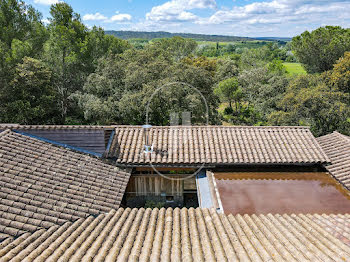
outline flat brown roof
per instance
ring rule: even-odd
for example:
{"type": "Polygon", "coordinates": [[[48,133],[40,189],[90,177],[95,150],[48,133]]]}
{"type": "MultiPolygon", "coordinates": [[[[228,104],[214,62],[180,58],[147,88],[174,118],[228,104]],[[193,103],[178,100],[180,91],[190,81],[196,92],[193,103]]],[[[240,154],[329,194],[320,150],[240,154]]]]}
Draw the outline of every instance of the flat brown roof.
{"type": "Polygon", "coordinates": [[[289,214],[296,213],[350,213],[350,197],[349,192],[345,189],[333,178],[328,173],[276,172],[271,172],[267,173],[263,172],[236,172],[234,173],[215,173],[214,175],[221,202],[225,213],[240,214],[252,214],[285,213],[289,214]]]}

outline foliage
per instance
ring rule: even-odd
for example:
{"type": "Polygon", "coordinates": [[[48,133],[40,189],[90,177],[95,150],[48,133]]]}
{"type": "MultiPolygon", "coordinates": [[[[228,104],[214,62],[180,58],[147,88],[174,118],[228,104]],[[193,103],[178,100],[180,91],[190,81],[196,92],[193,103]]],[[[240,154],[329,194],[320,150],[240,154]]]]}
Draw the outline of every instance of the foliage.
{"type": "Polygon", "coordinates": [[[210,60],[206,57],[202,56],[196,57],[190,56],[185,57],[182,62],[188,65],[195,66],[193,67],[201,68],[207,71],[213,75],[214,77],[216,70],[217,66],[216,65],[216,60],[210,60]]]}
{"type": "Polygon", "coordinates": [[[39,52],[41,52],[43,44],[47,36],[44,26],[40,23],[41,15],[31,6],[22,1],[8,0],[0,0],[0,100],[1,98],[1,94],[5,91],[1,88],[6,88],[12,80],[15,73],[15,66],[21,61],[24,56],[37,57],[39,52]]]}
{"type": "Polygon", "coordinates": [[[87,121],[98,123],[119,123],[140,124],[144,123],[148,103],[153,93],[157,93],[151,101],[149,108],[151,124],[164,125],[169,124],[171,112],[189,111],[193,113],[192,120],[196,123],[205,123],[206,108],[202,98],[195,90],[178,84],[174,85],[170,84],[176,82],[186,82],[200,91],[204,96],[208,104],[210,117],[215,122],[217,118],[216,113],[217,101],[211,89],[214,81],[213,72],[208,61],[199,59],[194,60],[188,59],[177,61],[173,60],[174,56],[167,47],[161,48],[157,45],[151,45],[142,50],[128,50],[122,54],[113,58],[101,59],[97,71],[89,76],[84,87],[84,93],[76,95],[87,121]],[[156,91],[165,84],[166,88],[156,91]]]}
{"type": "Polygon", "coordinates": [[[216,82],[219,82],[228,78],[230,78],[238,75],[239,71],[238,66],[239,57],[234,57],[230,56],[232,57],[227,57],[219,59],[217,59],[216,66],[216,73],[215,78],[216,76],[216,82]]]}
{"type": "Polygon", "coordinates": [[[122,39],[144,39],[149,40],[159,38],[157,39],[166,38],[171,38],[177,36],[177,37],[195,39],[193,40],[202,41],[226,42],[237,41],[254,41],[254,39],[252,38],[233,36],[228,36],[212,35],[202,34],[180,33],[173,33],[158,31],[160,32],[151,32],[129,31],[119,31],[109,30],[111,31],[106,31],[106,33],[122,39]]]}
{"type": "Polygon", "coordinates": [[[59,3],[51,6],[50,13],[52,17],[50,20],[51,22],[48,28],[49,30],[50,36],[44,47],[44,59],[48,64],[54,73],[54,85],[59,95],[59,105],[61,117],[61,123],[64,123],[67,113],[73,113],[72,111],[68,112],[70,108],[68,97],[74,92],[77,91],[82,87],[84,79],[86,76],[87,64],[83,63],[84,59],[84,55],[81,49],[88,34],[87,28],[81,23],[79,15],[66,3],[59,3]]]}
{"type": "Polygon", "coordinates": [[[348,134],[350,126],[350,116],[349,95],[338,91],[334,91],[324,83],[320,77],[316,76],[299,76],[290,83],[283,98],[278,104],[281,110],[280,111],[271,113],[269,117],[269,123],[275,125],[309,125],[315,135],[322,135],[337,130],[346,134],[348,134]]]}
{"type": "Polygon", "coordinates": [[[55,123],[55,118],[57,114],[57,110],[54,105],[55,105],[56,94],[51,82],[51,71],[40,61],[33,58],[24,57],[23,63],[17,65],[15,69],[16,73],[14,78],[10,85],[6,90],[6,96],[4,99],[7,105],[4,113],[1,117],[1,121],[6,122],[13,122],[23,124],[42,124],[55,123]]]}
{"type": "Polygon", "coordinates": [[[278,71],[271,71],[266,67],[260,67],[242,71],[239,75],[239,81],[241,86],[244,91],[246,100],[254,109],[259,116],[259,121],[266,122],[267,120],[267,116],[278,109],[277,105],[282,98],[288,84],[288,80],[285,75],[278,71]]]}
{"type": "Polygon", "coordinates": [[[252,116],[254,113],[253,109],[248,104],[243,101],[244,95],[243,91],[236,77],[232,77],[227,79],[220,82],[214,90],[214,93],[219,97],[221,102],[228,103],[228,107],[224,107],[223,116],[226,122],[229,122],[233,124],[248,124],[253,117],[252,116]]]}
{"type": "Polygon", "coordinates": [[[329,26],[320,28],[310,33],[306,31],[288,44],[286,39],[255,39],[187,34],[172,34],[164,32],[117,32],[123,37],[134,39],[127,41],[119,39],[98,27],[88,28],[81,22],[80,15],[74,12],[71,6],[63,2],[52,5],[50,9],[51,16],[49,26],[44,26],[41,21],[41,14],[32,7],[21,0],[0,0],[0,78],[0,121],[34,124],[60,124],[67,123],[102,124],[144,124],[148,109],[150,123],[156,125],[168,125],[171,117],[182,112],[187,111],[192,113],[191,118],[192,124],[206,124],[208,112],[210,124],[220,124],[222,120],[230,124],[254,125],[277,124],[310,125],[314,134],[319,135],[335,130],[349,133],[350,81],[350,29],[329,26]],[[323,72],[320,76],[307,74],[299,64],[296,58],[302,63],[309,72],[323,72]]]}
{"type": "Polygon", "coordinates": [[[268,71],[272,72],[276,72],[281,74],[285,74],[287,72],[285,66],[284,68],[283,61],[281,60],[276,59],[272,60],[268,65],[268,71]]]}
{"type": "Polygon", "coordinates": [[[3,30],[0,30],[0,41],[3,42],[6,47],[10,49],[12,45],[13,40],[16,39],[22,41],[26,41],[31,47],[31,53],[28,53],[28,55],[32,55],[36,50],[41,48],[45,35],[44,28],[40,21],[42,15],[31,6],[24,3],[24,1],[6,0],[0,0],[0,28],[3,30]]]}
{"type": "Polygon", "coordinates": [[[336,62],[345,52],[350,50],[350,29],[344,29],[338,26],[327,26],[325,27],[321,27],[311,32],[306,31],[299,36],[294,37],[292,41],[292,49],[298,59],[305,67],[309,73],[318,73],[331,70],[336,62]]]}
{"type": "Polygon", "coordinates": [[[94,72],[100,57],[122,53],[130,47],[128,43],[122,40],[117,39],[113,36],[105,35],[103,29],[94,27],[90,32],[81,21],[79,16],[67,3],[59,3],[51,6],[50,12],[52,16],[50,24],[48,28],[50,35],[49,40],[45,43],[44,54],[44,58],[54,73],[54,84],[59,95],[59,103],[61,118],[60,122],[65,124],[67,115],[74,119],[81,119],[81,113],[71,98],[74,93],[82,91],[85,82],[88,75],[94,72]]]}
{"type": "Polygon", "coordinates": [[[163,208],[165,206],[165,202],[158,202],[150,200],[147,200],[145,203],[144,207],[147,208],[153,208],[151,209],[156,208],[160,209],[163,208]]]}
{"type": "Polygon", "coordinates": [[[333,70],[328,73],[329,80],[328,78],[329,84],[335,87],[339,90],[350,94],[350,50],[349,52],[345,52],[344,56],[338,60],[336,64],[334,66],[333,70]]]}
{"type": "Polygon", "coordinates": [[[240,103],[243,97],[242,90],[239,86],[239,82],[238,82],[237,78],[233,77],[234,78],[229,78],[220,82],[216,88],[214,89],[214,93],[220,98],[221,102],[225,102],[229,103],[230,110],[231,109],[233,109],[232,104],[235,104],[236,110],[238,111],[240,107],[240,103]]]}
{"type": "Polygon", "coordinates": [[[151,48],[158,48],[163,51],[168,52],[172,55],[172,57],[178,60],[182,59],[192,54],[196,48],[197,46],[197,42],[191,39],[186,39],[176,36],[175,36],[171,38],[165,38],[152,42],[153,47],[151,48]]]}

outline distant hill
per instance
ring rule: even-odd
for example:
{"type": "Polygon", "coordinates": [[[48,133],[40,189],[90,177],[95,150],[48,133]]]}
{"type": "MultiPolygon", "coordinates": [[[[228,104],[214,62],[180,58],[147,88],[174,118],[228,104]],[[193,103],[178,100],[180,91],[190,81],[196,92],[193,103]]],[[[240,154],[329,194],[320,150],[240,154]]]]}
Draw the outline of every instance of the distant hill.
{"type": "Polygon", "coordinates": [[[269,41],[283,41],[287,42],[292,40],[292,38],[286,37],[255,37],[254,39],[258,40],[269,41]]]}
{"type": "Polygon", "coordinates": [[[198,41],[205,41],[222,42],[245,41],[252,41],[257,39],[245,37],[232,36],[216,35],[195,34],[187,33],[172,33],[160,31],[158,32],[153,32],[131,31],[117,31],[111,30],[109,31],[104,31],[108,34],[113,35],[119,38],[124,39],[146,39],[148,40],[156,38],[169,38],[175,36],[180,36],[184,38],[191,38],[198,41]]]}

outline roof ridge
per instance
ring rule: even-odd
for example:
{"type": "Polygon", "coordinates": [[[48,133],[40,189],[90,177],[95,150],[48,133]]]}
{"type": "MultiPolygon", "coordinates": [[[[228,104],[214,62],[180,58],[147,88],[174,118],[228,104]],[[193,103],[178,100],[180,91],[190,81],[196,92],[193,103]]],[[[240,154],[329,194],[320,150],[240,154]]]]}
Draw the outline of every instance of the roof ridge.
{"type": "Polygon", "coordinates": [[[337,131],[333,131],[333,135],[334,134],[340,137],[345,139],[350,140],[350,137],[341,133],[337,131]]]}
{"type": "Polygon", "coordinates": [[[112,125],[26,125],[14,124],[0,123],[0,128],[17,129],[69,129],[77,129],[81,128],[92,129],[101,129],[108,128],[112,129],[115,127],[112,125]]]}
{"type": "MultiPolygon", "coordinates": [[[[189,126],[175,125],[177,126],[152,126],[152,128],[250,128],[255,129],[253,128],[259,129],[259,128],[263,129],[267,128],[280,129],[308,129],[309,131],[310,127],[308,126],[237,126],[233,126],[213,125],[201,125],[195,126],[197,125],[189,126]]],[[[142,128],[142,126],[140,125],[115,125],[114,128],[142,128]]]]}

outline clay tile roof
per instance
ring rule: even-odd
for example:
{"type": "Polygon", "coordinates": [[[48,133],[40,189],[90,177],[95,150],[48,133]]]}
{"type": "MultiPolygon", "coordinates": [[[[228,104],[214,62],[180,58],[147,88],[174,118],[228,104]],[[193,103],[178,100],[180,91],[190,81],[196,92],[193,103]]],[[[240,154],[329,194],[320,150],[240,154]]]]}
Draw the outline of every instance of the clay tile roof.
{"type": "Polygon", "coordinates": [[[316,138],[323,149],[331,160],[332,164],[327,166],[328,171],[347,187],[350,190],[350,137],[335,131],[336,132],[316,138]]]}
{"type": "Polygon", "coordinates": [[[153,164],[182,164],[186,165],[217,164],[289,164],[312,163],[324,163],[329,162],[328,158],[319,145],[310,131],[308,127],[278,127],[218,126],[166,127],[152,127],[149,136],[150,141],[153,145],[153,153],[146,156],[143,152],[144,141],[142,128],[138,126],[120,126],[115,128],[115,134],[107,157],[114,158],[118,163],[139,165],[152,163],[153,164]]]}
{"type": "Polygon", "coordinates": [[[68,221],[72,221],[92,215],[97,215],[119,207],[121,201],[131,173],[104,162],[100,159],[72,151],[66,148],[58,147],[46,142],[7,130],[0,133],[0,233],[5,235],[18,236],[26,232],[34,232],[41,228],[47,229],[55,225],[61,225],[68,221]]]}
{"type": "Polygon", "coordinates": [[[5,261],[140,261],[261,261],[350,261],[349,215],[250,215],[229,215],[219,214],[213,209],[178,209],[125,209],[120,208],[94,218],[81,219],[72,224],[68,223],[45,230],[41,230],[16,239],[0,248],[0,256],[5,261]]]}

